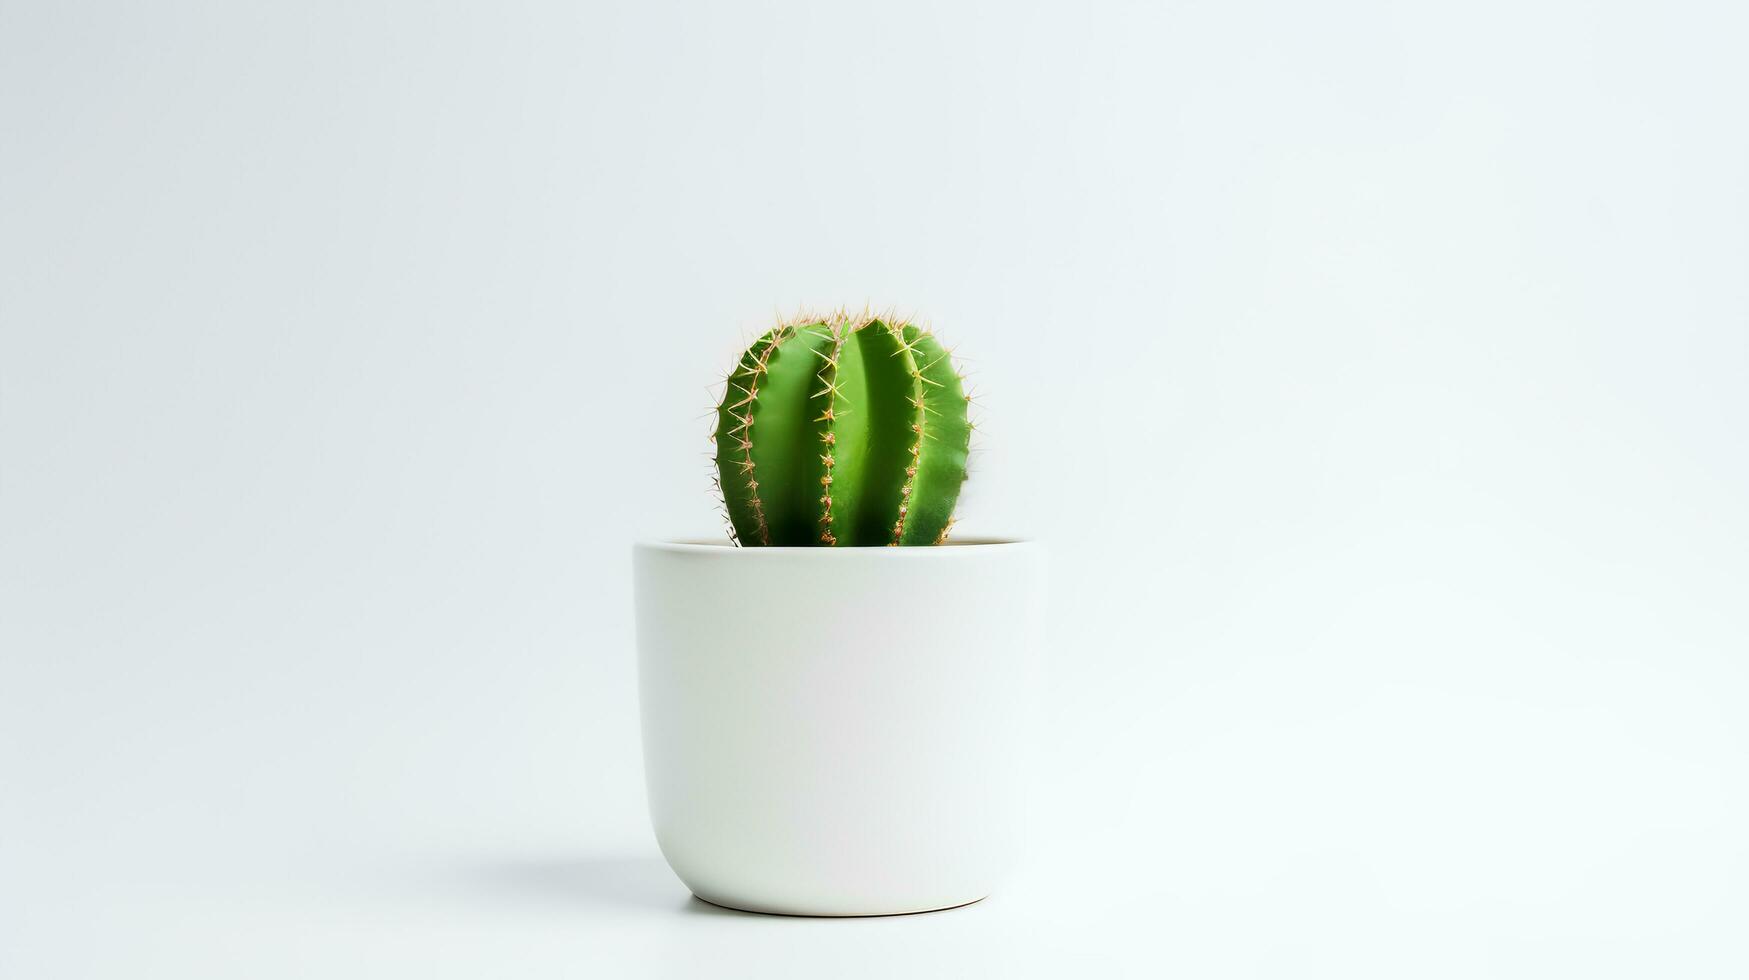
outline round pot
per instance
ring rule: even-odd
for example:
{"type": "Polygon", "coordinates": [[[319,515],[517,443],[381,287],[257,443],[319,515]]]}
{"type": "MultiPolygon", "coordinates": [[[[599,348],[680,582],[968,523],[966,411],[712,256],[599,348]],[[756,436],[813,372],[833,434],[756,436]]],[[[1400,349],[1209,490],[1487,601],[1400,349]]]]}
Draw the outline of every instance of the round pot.
{"type": "Polygon", "coordinates": [[[929,547],[847,548],[735,548],[725,544],[643,543],[634,552],[644,752],[650,807],[658,843],[670,866],[696,896],[717,905],[758,912],[835,916],[897,914],[955,907],[987,897],[1016,857],[1031,684],[1043,602],[1043,551],[1031,542],[968,542],[929,547]]]}

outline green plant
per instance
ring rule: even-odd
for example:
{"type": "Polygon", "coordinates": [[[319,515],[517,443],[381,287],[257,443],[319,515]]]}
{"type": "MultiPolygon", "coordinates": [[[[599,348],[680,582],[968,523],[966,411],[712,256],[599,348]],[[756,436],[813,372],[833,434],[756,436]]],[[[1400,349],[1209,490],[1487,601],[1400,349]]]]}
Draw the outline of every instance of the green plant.
{"type": "Polygon", "coordinates": [[[971,430],[963,381],[949,353],[927,330],[886,317],[839,314],[800,318],[773,327],[745,351],[728,377],[715,432],[717,481],[735,541],[750,546],[853,546],[938,544],[947,536],[966,469],[971,430]]]}

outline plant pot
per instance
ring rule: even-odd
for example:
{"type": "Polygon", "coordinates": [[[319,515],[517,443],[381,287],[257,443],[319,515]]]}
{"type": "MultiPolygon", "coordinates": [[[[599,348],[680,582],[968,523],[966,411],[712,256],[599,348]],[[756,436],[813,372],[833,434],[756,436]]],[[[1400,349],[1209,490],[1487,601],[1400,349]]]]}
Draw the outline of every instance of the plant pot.
{"type": "Polygon", "coordinates": [[[1043,596],[1043,549],[1030,542],[972,542],[929,547],[841,548],[737,548],[724,545],[645,542],[634,549],[644,751],[651,813],[658,842],[671,868],[696,896],[717,905],[758,912],[837,916],[898,914],[955,907],[986,897],[1017,857],[1030,695],[1043,596]]]}

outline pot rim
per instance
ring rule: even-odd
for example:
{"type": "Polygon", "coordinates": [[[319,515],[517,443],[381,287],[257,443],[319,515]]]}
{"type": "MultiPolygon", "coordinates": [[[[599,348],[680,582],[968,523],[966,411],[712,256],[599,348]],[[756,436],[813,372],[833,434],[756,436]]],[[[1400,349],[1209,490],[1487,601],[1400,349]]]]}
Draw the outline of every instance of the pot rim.
{"type": "MultiPolygon", "coordinates": [[[[852,555],[876,555],[889,556],[878,560],[916,560],[928,555],[940,558],[985,554],[995,551],[1032,551],[1042,547],[1036,539],[987,537],[979,536],[949,540],[938,545],[833,547],[827,546],[739,546],[727,540],[673,539],[640,539],[634,543],[634,551],[662,552],[726,558],[733,555],[790,557],[802,555],[839,556],[852,555]]],[[[825,560],[848,560],[835,557],[825,560]]]]}

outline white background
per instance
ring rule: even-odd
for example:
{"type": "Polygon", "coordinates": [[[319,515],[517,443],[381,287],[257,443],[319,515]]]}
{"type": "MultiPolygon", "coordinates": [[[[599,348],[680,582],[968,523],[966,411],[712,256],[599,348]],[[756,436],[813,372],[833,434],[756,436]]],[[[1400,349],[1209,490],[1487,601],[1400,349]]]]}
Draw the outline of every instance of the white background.
{"type": "Polygon", "coordinates": [[[1711,3],[762,4],[62,3],[0,2],[0,976],[43,977],[927,976],[1742,977],[1749,968],[1749,388],[1749,72],[1741,7],[1711,3]],[[984,426],[961,529],[1046,539],[1056,583],[1035,854],[1007,888],[982,905],[932,916],[846,921],[755,918],[700,906],[659,863],[643,810],[628,572],[632,539],[716,534],[707,478],[709,384],[778,307],[867,302],[916,309],[969,358],[984,426]]]}

